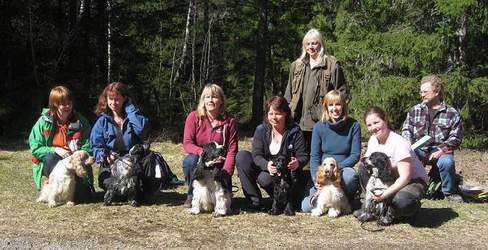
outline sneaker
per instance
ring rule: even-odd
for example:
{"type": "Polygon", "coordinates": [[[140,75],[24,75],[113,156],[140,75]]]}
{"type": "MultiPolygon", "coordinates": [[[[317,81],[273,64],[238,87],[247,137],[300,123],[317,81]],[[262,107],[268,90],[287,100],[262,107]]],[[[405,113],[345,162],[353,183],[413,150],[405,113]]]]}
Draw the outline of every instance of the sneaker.
{"type": "Polygon", "coordinates": [[[192,198],[190,197],[188,197],[185,201],[183,205],[184,208],[191,208],[192,206],[192,198]]]}
{"type": "Polygon", "coordinates": [[[444,194],[444,199],[448,201],[453,202],[461,203],[463,202],[463,198],[458,194],[444,194]]]}

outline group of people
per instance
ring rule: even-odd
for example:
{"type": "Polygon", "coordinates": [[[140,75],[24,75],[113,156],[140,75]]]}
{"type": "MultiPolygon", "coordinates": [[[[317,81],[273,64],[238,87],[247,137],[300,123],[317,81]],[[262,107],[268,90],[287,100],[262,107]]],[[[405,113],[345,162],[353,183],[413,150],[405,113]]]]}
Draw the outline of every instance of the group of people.
{"type": "MultiPolygon", "coordinates": [[[[335,57],[325,54],[324,41],[320,31],[311,28],[305,35],[302,42],[302,55],[290,65],[289,79],[284,97],[274,95],[266,101],[264,121],[255,129],[251,152],[244,150],[238,151],[237,120],[226,111],[226,99],[222,88],[215,84],[206,85],[201,94],[196,110],[188,114],[184,125],[183,148],[187,154],[183,161],[183,171],[188,189],[184,207],[191,207],[193,174],[205,144],[214,141],[224,146],[226,150],[223,168],[225,187],[231,191],[232,185],[231,178],[236,167],[245,197],[249,203],[249,209],[260,210],[264,207],[261,187],[272,197],[273,187],[272,176],[278,173],[271,159],[284,154],[289,155],[288,167],[297,178],[302,191],[296,197],[295,209],[308,213],[312,209],[310,200],[322,187],[314,181],[319,164],[327,157],[333,157],[340,168],[343,188],[351,204],[356,204],[361,189],[370,177],[359,165],[359,171],[354,170],[361,157],[361,130],[359,122],[348,115],[348,106],[351,96],[342,68],[335,57]]],[[[429,180],[424,165],[429,164],[439,172],[444,198],[453,201],[463,201],[456,192],[455,177],[454,150],[460,145],[462,137],[462,126],[460,114],[443,100],[442,81],[438,76],[430,75],[421,79],[420,92],[423,102],[410,109],[399,135],[390,129],[386,113],[379,107],[371,107],[364,113],[364,122],[371,136],[368,142],[365,158],[374,152],[382,152],[389,156],[396,181],[381,194],[373,197],[379,202],[391,197],[394,218],[414,215],[418,211],[429,180]],[[412,150],[411,144],[426,136],[430,136],[428,143],[412,150]]],[[[143,142],[149,130],[149,121],[132,102],[126,85],[122,83],[111,83],[102,92],[95,110],[98,118],[90,133],[90,126],[82,116],[73,110],[73,100],[68,88],[58,86],[52,90],[49,99],[49,109],[44,110],[31,132],[29,139],[35,164],[33,169],[35,182],[39,188],[42,175],[48,176],[56,162],[68,156],[75,150],[81,149],[93,154],[102,167],[99,178],[99,185],[104,189],[104,181],[110,174],[108,167],[117,155],[125,154],[133,145],[143,142]]],[[[80,181],[80,188],[93,182],[93,176],[80,181]]]]}

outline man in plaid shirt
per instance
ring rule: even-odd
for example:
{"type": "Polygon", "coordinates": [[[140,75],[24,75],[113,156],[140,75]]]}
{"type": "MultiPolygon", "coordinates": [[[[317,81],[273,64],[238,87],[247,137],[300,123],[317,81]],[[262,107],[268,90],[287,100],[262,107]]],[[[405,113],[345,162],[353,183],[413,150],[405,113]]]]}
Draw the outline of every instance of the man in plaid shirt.
{"type": "Polygon", "coordinates": [[[431,138],[426,145],[415,150],[420,159],[425,163],[430,163],[439,172],[441,181],[441,189],[445,198],[450,201],[463,202],[462,197],[455,193],[458,191],[455,185],[455,165],[453,153],[456,148],[458,148],[462,140],[462,124],[461,117],[458,111],[443,101],[442,82],[440,78],[436,75],[429,75],[422,78],[420,88],[420,94],[422,98],[422,103],[415,105],[408,113],[402,128],[402,136],[408,140],[412,144],[428,134],[431,138]]]}

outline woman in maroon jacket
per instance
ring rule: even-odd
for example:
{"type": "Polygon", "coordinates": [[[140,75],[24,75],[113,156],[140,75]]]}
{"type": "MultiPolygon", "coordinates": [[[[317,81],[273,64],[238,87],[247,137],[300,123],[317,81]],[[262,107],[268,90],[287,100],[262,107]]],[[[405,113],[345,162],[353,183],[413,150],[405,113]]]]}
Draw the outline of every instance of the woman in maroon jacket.
{"type": "Polygon", "coordinates": [[[227,173],[224,179],[226,188],[231,189],[231,177],[234,171],[235,159],[238,149],[237,123],[235,118],[225,111],[225,96],[222,88],[215,84],[208,84],[203,89],[197,109],[189,113],[186,119],[184,131],[183,146],[184,150],[188,154],[183,161],[183,171],[185,175],[185,180],[188,186],[187,198],[184,204],[185,207],[191,207],[191,203],[193,192],[192,181],[193,183],[193,173],[199,158],[203,150],[203,146],[211,141],[214,141],[224,146],[227,150],[224,165],[224,173],[227,173]]]}

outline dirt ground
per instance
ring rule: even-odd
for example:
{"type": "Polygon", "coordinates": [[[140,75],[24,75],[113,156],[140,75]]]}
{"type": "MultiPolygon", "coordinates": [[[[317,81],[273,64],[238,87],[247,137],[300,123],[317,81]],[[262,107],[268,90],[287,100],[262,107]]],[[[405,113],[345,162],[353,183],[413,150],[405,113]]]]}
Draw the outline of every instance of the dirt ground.
{"type": "Polygon", "coordinates": [[[461,172],[464,177],[465,184],[477,184],[486,186],[488,183],[488,152],[469,150],[460,150],[455,152],[456,171],[461,172]]]}

